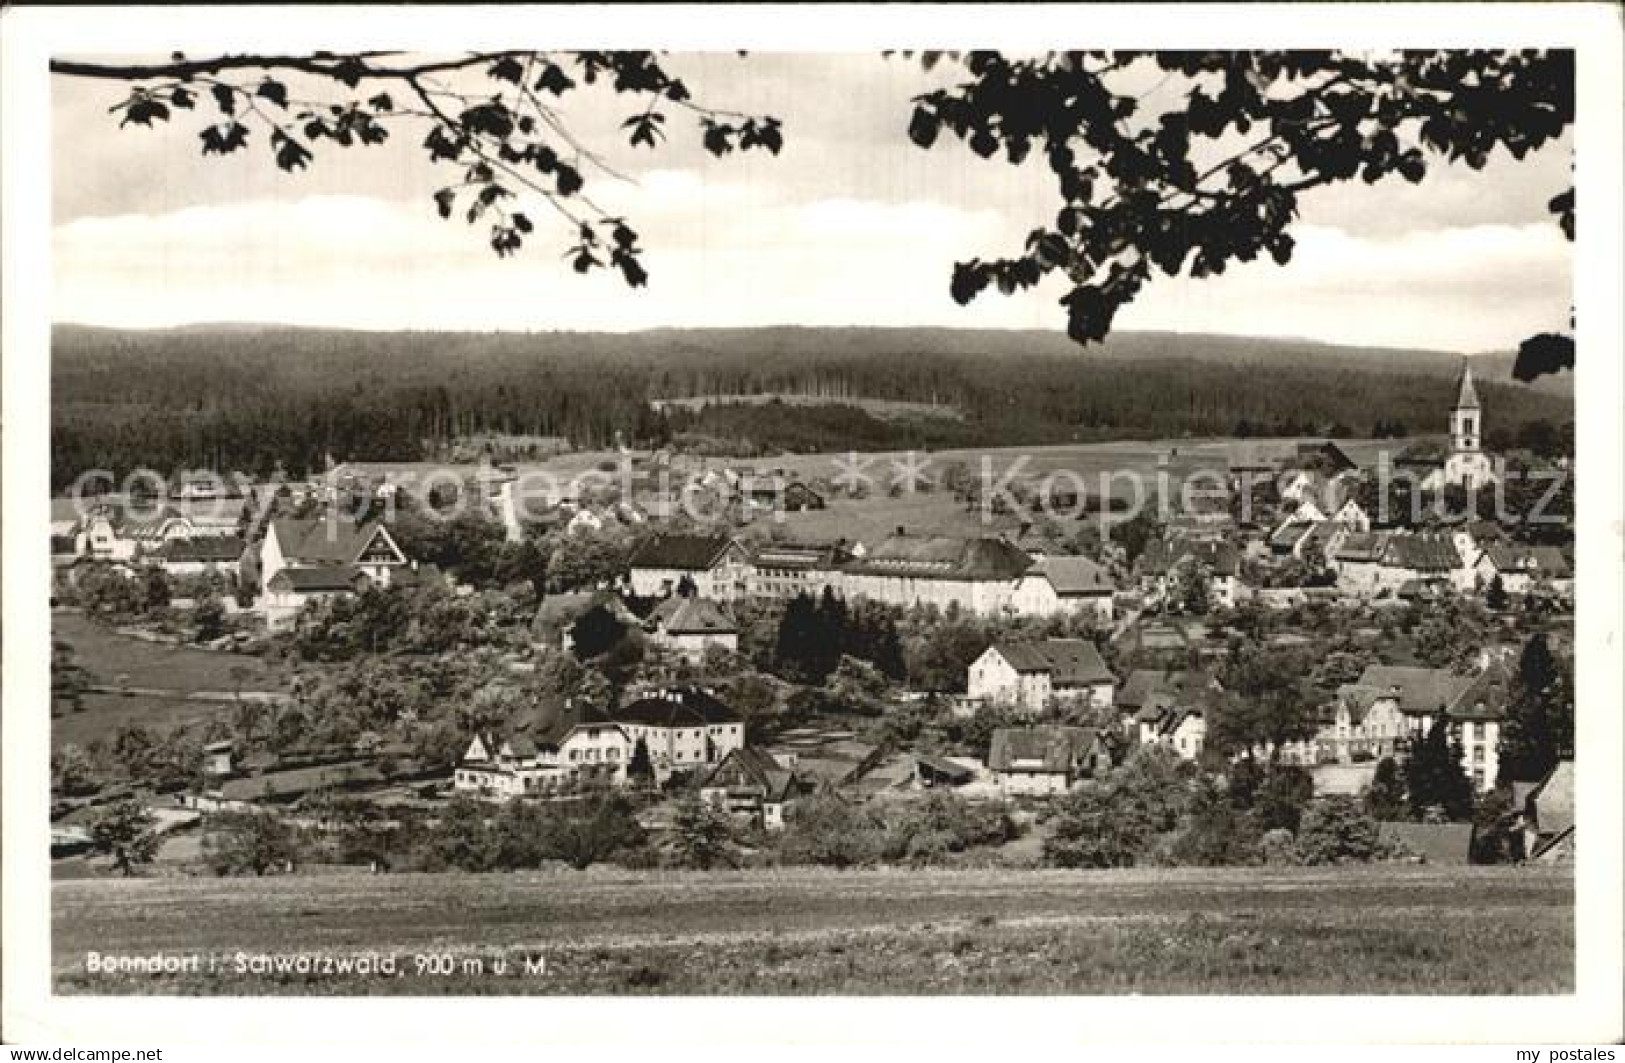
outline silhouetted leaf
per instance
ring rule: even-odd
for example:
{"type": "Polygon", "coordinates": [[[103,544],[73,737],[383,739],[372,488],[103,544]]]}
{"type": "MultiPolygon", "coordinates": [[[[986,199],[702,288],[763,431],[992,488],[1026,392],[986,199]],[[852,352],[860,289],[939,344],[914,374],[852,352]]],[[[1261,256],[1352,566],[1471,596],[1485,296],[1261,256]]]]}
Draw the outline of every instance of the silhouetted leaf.
{"type": "Polygon", "coordinates": [[[455,190],[451,188],[443,188],[434,193],[434,198],[439,216],[443,219],[449,219],[453,210],[456,196],[455,190]]]}
{"type": "Polygon", "coordinates": [[[256,92],[256,96],[267,100],[280,108],[285,108],[287,104],[287,89],[281,82],[269,79],[261,83],[256,92]]]}
{"type": "Polygon", "coordinates": [[[275,151],[277,165],[285,171],[292,172],[296,169],[307,168],[312,156],[307,149],[289,136],[278,131],[273,134],[272,140],[275,151]]]}
{"type": "Polygon", "coordinates": [[[222,84],[217,84],[210,89],[220,111],[226,115],[234,115],[236,107],[234,90],[229,86],[222,84]]]}
{"type": "Polygon", "coordinates": [[[1527,383],[1541,376],[1573,369],[1575,364],[1575,346],[1572,336],[1548,333],[1542,333],[1525,340],[1520,346],[1513,368],[1513,375],[1517,380],[1527,383]]]}
{"type": "Polygon", "coordinates": [[[512,84],[519,84],[524,75],[524,68],[518,59],[508,56],[500,59],[489,68],[489,76],[494,79],[508,82],[512,84]]]}
{"type": "Polygon", "coordinates": [[[244,146],[249,129],[241,123],[233,121],[207,127],[200,133],[203,154],[217,153],[222,155],[230,153],[244,146]]]}
{"type": "Polygon", "coordinates": [[[582,188],[583,182],[579,173],[573,166],[559,161],[555,167],[554,171],[557,189],[560,194],[566,196],[573,195],[582,188]]]}
{"type": "Polygon", "coordinates": [[[576,84],[563,69],[556,64],[548,63],[541,72],[534,85],[535,89],[547,91],[556,96],[560,96],[576,84]]]}

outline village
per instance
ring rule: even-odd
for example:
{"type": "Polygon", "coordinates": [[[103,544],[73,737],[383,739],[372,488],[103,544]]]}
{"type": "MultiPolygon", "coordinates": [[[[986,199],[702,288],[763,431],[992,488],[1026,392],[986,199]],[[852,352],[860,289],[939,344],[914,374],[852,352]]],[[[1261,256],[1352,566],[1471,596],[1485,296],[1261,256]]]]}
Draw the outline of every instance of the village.
{"type": "MultiPolygon", "coordinates": [[[[515,471],[489,463],[414,496],[416,468],[345,463],[318,480],[225,498],[215,478],[179,478],[161,498],[80,500],[87,513],[52,526],[57,612],[131,644],[263,665],[261,689],[226,691],[134,686],[59,636],[52,708],[67,739],[54,743],[54,850],[66,868],[259,871],[331,866],[490,866],[434,832],[498,829],[517,804],[572,825],[615,808],[599,858],[663,862],[1006,860],[1081,866],[1159,861],[1569,860],[1573,849],[1571,670],[1572,525],[1468,513],[1396,521],[1371,474],[1333,440],[1232,441],[1211,449],[1224,466],[1162,518],[1020,482],[990,504],[961,465],[889,490],[757,464],[703,460],[687,490],[706,493],[708,520],[666,513],[602,475],[545,502],[538,518],[516,520],[515,471]],[[1091,801],[1119,807],[1138,786],[1163,817],[1131,838],[1117,825],[1087,837],[1091,801]],[[169,731],[124,712],[98,731],[96,713],[129,701],[200,709],[169,731]],[[918,494],[952,516],[950,528],[882,523],[918,494]],[[854,821],[931,840],[863,848],[854,821]],[[1346,833],[1352,817],[1365,839],[1319,855],[1308,835],[1346,833]]],[[[1464,365],[1444,452],[1402,453],[1424,493],[1488,491],[1508,465],[1482,448],[1484,411],[1464,365]]],[[[584,858],[543,844],[517,860],[584,858]]]]}

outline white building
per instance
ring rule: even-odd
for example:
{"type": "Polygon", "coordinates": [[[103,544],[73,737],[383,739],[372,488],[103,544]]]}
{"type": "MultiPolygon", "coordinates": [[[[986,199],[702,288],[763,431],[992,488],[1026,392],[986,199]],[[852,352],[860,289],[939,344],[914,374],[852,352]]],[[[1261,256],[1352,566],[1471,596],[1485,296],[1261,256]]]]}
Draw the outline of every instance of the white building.
{"type": "Polygon", "coordinates": [[[703,658],[707,650],[715,647],[731,652],[738,652],[739,632],[733,617],[718,603],[703,598],[687,596],[673,596],[660,604],[650,615],[645,625],[650,641],[696,661],[703,658]]]}
{"type": "Polygon", "coordinates": [[[744,747],[744,721],[737,713],[704,690],[688,688],[657,690],[609,713],[609,721],[624,734],[629,744],[627,759],[640,741],[647,748],[658,782],[675,772],[690,772],[720,764],[732,751],[744,747]]]}
{"type": "Polygon", "coordinates": [[[1111,706],[1116,681],[1091,642],[1081,639],[1051,639],[1040,641],[996,643],[974,660],[967,671],[967,693],[970,700],[1018,707],[1037,714],[1055,702],[1102,707],[1111,706]]]}
{"type": "Polygon", "coordinates": [[[1450,416],[1450,451],[1441,469],[1424,480],[1424,487],[1436,490],[1446,485],[1459,486],[1474,490],[1494,483],[1496,479],[1489,457],[1482,450],[1482,410],[1477,396],[1469,363],[1464,360],[1462,372],[1458,385],[1458,395],[1450,416]]]}
{"type": "Polygon", "coordinates": [[[1059,615],[1088,616],[1103,624],[1110,623],[1113,617],[1114,585],[1105,567],[1088,558],[1079,556],[1045,556],[1024,573],[1018,581],[1013,599],[1014,612],[1024,616],[1048,616],[1059,615]]]}
{"type": "Polygon", "coordinates": [[[657,534],[640,543],[629,560],[629,574],[632,592],[637,597],[667,597],[676,593],[685,580],[692,584],[695,595],[720,601],[731,602],[747,596],[750,589],[752,568],[749,555],[737,541],[725,535],[657,534]]]}

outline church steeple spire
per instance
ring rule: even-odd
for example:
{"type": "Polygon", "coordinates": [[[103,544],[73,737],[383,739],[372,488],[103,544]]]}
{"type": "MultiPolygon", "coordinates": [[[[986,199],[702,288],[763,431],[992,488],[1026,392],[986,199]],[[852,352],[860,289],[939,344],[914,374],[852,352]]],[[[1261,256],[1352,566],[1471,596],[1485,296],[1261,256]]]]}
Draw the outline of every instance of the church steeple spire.
{"type": "Polygon", "coordinates": [[[1459,410],[1478,410],[1480,406],[1473,380],[1470,363],[1464,358],[1462,371],[1459,381],[1457,398],[1454,409],[1459,410]]]}

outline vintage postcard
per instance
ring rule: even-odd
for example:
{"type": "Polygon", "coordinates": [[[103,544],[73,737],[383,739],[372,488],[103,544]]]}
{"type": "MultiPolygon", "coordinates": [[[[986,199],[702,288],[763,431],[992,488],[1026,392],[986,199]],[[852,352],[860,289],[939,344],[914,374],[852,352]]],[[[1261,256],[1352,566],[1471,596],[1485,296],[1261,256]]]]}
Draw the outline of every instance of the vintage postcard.
{"type": "Polygon", "coordinates": [[[1619,1025],[1620,584],[1619,11],[1561,4],[1306,8],[1135,10],[855,7],[837,30],[812,7],[693,12],[271,9],[7,14],[5,468],[6,1019],[30,1039],[231,1039],[231,1019],[302,998],[355,998],[347,1037],[401,1033],[468,998],[501,998],[574,1037],[652,1038],[624,1017],[685,997],[684,1036],[734,1021],[766,1040],[819,1040],[817,1016],[852,1015],[852,1034],[1023,1002],[1057,1010],[1067,1039],[1609,1042],[1619,1025]],[[1176,999],[1194,1010],[1184,1031],[1144,1019],[1176,999]],[[1326,1023],[1355,997],[1368,1022],[1326,1023]]]}

